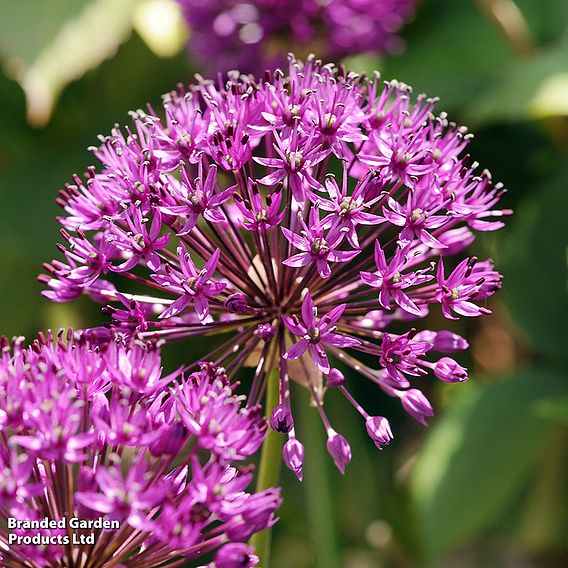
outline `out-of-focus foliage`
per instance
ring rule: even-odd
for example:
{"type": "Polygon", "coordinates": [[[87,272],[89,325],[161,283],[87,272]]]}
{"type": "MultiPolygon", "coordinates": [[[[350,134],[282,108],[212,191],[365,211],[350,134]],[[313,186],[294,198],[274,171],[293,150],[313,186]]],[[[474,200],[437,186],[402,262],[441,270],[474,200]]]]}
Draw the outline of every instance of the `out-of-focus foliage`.
{"type": "MultiPolygon", "coordinates": [[[[422,0],[415,20],[403,31],[408,48],[402,55],[381,60],[370,55],[351,63],[413,85],[415,91],[439,97],[451,120],[471,126],[476,136],[472,144],[472,158],[486,165],[509,190],[505,205],[516,209],[501,237],[487,237],[483,256],[493,256],[506,277],[495,315],[485,324],[472,323],[458,332],[467,334],[472,344],[471,359],[465,362],[474,376],[471,383],[448,389],[443,385],[424,385],[437,402],[437,414],[429,431],[409,422],[395,406],[383,409],[363,380],[356,385],[356,394],[374,414],[393,416],[394,442],[380,453],[371,445],[356,416],[348,415],[332,391],[325,398],[331,415],[353,446],[353,461],[344,479],[336,473],[320,443],[324,433],[314,429],[306,443],[305,483],[301,487],[287,471],[283,473],[285,504],[275,534],[273,567],[369,568],[431,566],[450,567],[532,566],[545,568],[568,565],[568,375],[565,364],[568,351],[567,253],[568,249],[568,2],[564,0],[516,0],[530,32],[531,48],[522,58],[481,6],[486,0],[422,0]],[[493,354],[515,345],[507,373],[492,371],[492,361],[480,346],[490,342],[493,354]]],[[[26,123],[26,103],[20,86],[5,74],[0,77],[0,317],[1,333],[33,335],[38,327],[97,324],[100,317],[89,303],[56,307],[40,297],[35,278],[57,241],[55,193],[71,176],[93,162],[85,147],[96,143],[96,134],[109,132],[115,122],[127,123],[127,111],[158,102],[161,94],[192,78],[192,63],[185,54],[160,60],[131,27],[144,34],[143,16],[123,18],[135,0],[44,0],[15,2],[0,0],[0,52],[10,77],[43,68],[53,91],[51,103],[61,94],[50,122],[40,131],[26,123]],[[103,28],[77,29],[89,57],[78,66],[79,51],[53,47],[96,6],[110,9],[103,28]],[[104,52],[92,48],[95,35],[99,45],[115,46],[104,52]],[[56,62],[37,65],[51,52],[56,62]],[[78,79],[61,91],[70,79],[78,79]]],[[[181,345],[169,354],[176,363],[191,357],[191,346],[181,345]]],[[[309,425],[314,409],[306,407],[299,417],[309,425]]]]}
{"type": "Polygon", "coordinates": [[[52,118],[45,128],[38,130],[27,124],[24,95],[17,84],[0,74],[0,103],[2,110],[2,124],[0,128],[0,197],[1,201],[0,244],[0,318],[3,334],[35,334],[34,329],[67,325],[84,325],[98,321],[98,310],[83,305],[84,310],[70,311],[64,307],[51,305],[39,296],[41,288],[35,279],[41,270],[41,263],[53,255],[58,228],[53,220],[60,211],[54,201],[60,188],[71,179],[72,172],[82,173],[94,160],[86,148],[97,143],[97,134],[107,134],[117,121],[126,122],[128,111],[146,106],[146,102],[159,103],[161,94],[175,87],[181,75],[191,76],[191,72],[183,54],[167,59],[161,59],[154,55],[138,37],[134,36],[113,58],[68,87],[64,92],[52,118]]]}
{"type": "Polygon", "coordinates": [[[535,407],[537,414],[553,421],[562,422],[560,423],[568,422],[568,397],[565,396],[560,398],[552,398],[539,401],[537,406],[535,407]]]}
{"type": "Polygon", "coordinates": [[[0,0],[0,54],[7,74],[19,82],[26,95],[28,121],[34,126],[43,126],[50,118],[61,92],[67,85],[115,54],[119,46],[128,39],[134,27],[154,52],[162,56],[172,56],[179,52],[185,38],[179,7],[171,0],[27,0],[23,2],[0,0]]]}
{"type": "Polygon", "coordinates": [[[49,119],[54,105],[63,87],[114,54],[117,48],[130,34],[135,0],[38,0],[23,2],[6,2],[0,7],[2,14],[0,29],[0,51],[5,59],[6,69],[21,85],[26,95],[29,121],[35,125],[42,125],[49,119]],[[35,21],[39,25],[29,25],[35,21]]]}
{"type": "MultiPolygon", "coordinates": [[[[503,259],[502,268],[508,283],[506,290],[509,308],[513,311],[515,320],[530,337],[535,348],[543,355],[567,359],[568,329],[565,318],[568,313],[568,268],[566,264],[568,249],[566,214],[568,210],[568,170],[565,163],[539,187],[530,192],[518,206],[515,217],[504,239],[502,251],[503,259]]],[[[558,154],[557,159],[562,161],[562,156],[558,154]]]]}
{"type": "Polygon", "coordinates": [[[179,5],[173,0],[138,0],[133,16],[133,22],[134,28],[154,53],[162,57],[170,57],[179,53],[186,41],[188,32],[185,27],[179,5]]]}
{"type": "Polygon", "coordinates": [[[466,390],[453,400],[451,407],[429,437],[414,468],[411,485],[416,504],[419,523],[423,530],[425,552],[428,557],[434,557],[457,544],[463,544],[480,530],[492,524],[524,487],[529,474],[539,464],[555,425],[535,411],[535,405],[547,398],[566,392],[566,376],[533,368],[493,384],[466,390]]]}
{"type": "MultiPolygon", "coordinates": [[[[557,101],[559,96],[547,94],[560,88],[558,78],[568,72],[568,4],[562,0],[521,0],[516,3],[526,18],[533,41],[537,46],[533,57],[516,58],[514,49],[495,25],[486,18],[480,7],[482,0],[449,3],[443,0],[426,0],[416,20],[407,31],[408,48],[402,56],[384,62],[382,69],[386,78],[395,77],[412,85],[416,91],[439,97],[447,110],[460,109],[468,123],[486,121],[498,122],[504,119],[523,118],[532,114],[545,114],[542,106],[546,100],[557,101]]],[[[546,108],[546,114],[553,114],[553,108],[546,108]]],[[[502,4],[501,0],[496,0],[488,4],[502,4]]],[[[565,110],[566,106],[558,105],[565,110]]]]}
{"type": "Polygon", "coordinates": [[[568,32],[558,42],[547,48],[533,58],[514,63],[504,71],[501,77],[479,95],[473,98],[465,117],[477,124],[502,120],[514,120],[526,118],[541,118],[549,116],[568,115],[568,32]]]}

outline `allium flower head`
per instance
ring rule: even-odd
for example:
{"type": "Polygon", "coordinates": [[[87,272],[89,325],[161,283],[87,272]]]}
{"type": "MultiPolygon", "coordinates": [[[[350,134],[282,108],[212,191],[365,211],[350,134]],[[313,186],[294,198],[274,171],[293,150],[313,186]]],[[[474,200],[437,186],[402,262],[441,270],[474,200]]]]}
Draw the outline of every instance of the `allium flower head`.
{"type": "Polygon", "coordinates": [[[321,55],[333,59],[366,52],[383,53],[400,51],[404,44],[396,34],[414,12],[415,0],[211,0],[206,2],[198,0],[177,0],[181,7],[190,30],[189,49],[196,64],[206,64],[209,73],[238,69],[246,73],[261,73],[284,63],[283,54],[292,48],[299,53],[307,53],[317,48],[321,55]]]}
{"type": "Polygon", "coordinates": [[[73,338],[70,333],[66,339],[42,336],[26,349],[21,338],[12,345],[1,339],[0,379],[0,545],[4,567],[31,566],[45,567],[82,566],[173,566],[218,550],[219,566],[231,566],[229,559],[241,557],[243,566],[255,566],[258,560],[245,542],[254,533],[271,526],[280,500],[277,488],[250,495],[246,490],[252,478],[251,469],[237,464],[255,452],[263,442],[266,426],[256,407],[242,408],[241,397],[235,396],[223,368],[205,364],[174,388],[168,386],[180,373],[163,377],[157,342],[114,342],[95,347],[82,336],[73,338]],[[18,521],[65,521],[65,527],[25,526],[9,527],[8,518],[18,521]],[[72,519],[108,521],[110,528],[75,529],[72,519]],[[80,537],[96,532],[96,542],[85,546],[80,537]]]}
{"type": "Polygon", "coordinates": [[[463,256],[476,231],[498,230],[507,211],[494,209],[504,191],[463,154],[470,138],[465,129],[448,122],[444,114],[434,115],[436,101],[420,96],[413,102],[410,87],[394,82],[380,83],[310,59],[305,64],[291,59],[288,77],[279,71],[257,82],[244,75],[219,88],[207,80],[164,96],[164,118],[151,111],[134,113],[135,130],[116,130],[92,151],[103,164],[63,190],[59,201],[67,216],[60,218],[67,247],[61,246],[65,259],[46,264],[47,298],[64,302],[85,293],[106,306],[111,328],[121,336],[174,340],[223,334],[223,341],[200,358],[225,367],[231,380],[244,365],[254,368],[247,404],[260,404],[272,368],[279,372],[279,403],[271,412],[271,428],[288,435],[283,461],[300,477],[304,451],[296,436],[290,398],[291,380],[307,388],[326,427],[329,451],[341,470],[351,458],[347,442],[331,426],[322,403],[327,388],[336,388],[363,417],[372,440],[381,448],[393,437],[386,418],[370,416],[348,391],[355,374],[370,380],[423,424],[434,411],[417,387],[428,375],[449,382],[465,381],[468,372],[448,355],[468,347],[466,340],[448,330],[428,330],[422,322],[431,310],[450,320],[487,314],[486,299],[500,287],[500,277],[491,262],[463,256]]]}

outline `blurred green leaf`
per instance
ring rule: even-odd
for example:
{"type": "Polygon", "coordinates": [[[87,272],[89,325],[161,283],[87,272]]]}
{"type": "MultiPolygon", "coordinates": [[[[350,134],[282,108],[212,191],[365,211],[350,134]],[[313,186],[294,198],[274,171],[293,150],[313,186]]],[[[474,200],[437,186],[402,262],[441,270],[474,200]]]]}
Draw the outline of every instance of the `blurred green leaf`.
{"type": "Polygon", "coordinates": [[[66,85],[114,54],[119,45],[127,39],[132,29],[133,10],[138,0],[31,0],[15,3],[10,0],[1,0],[0,5],[2,16],[0,23],[0,53],[3,57],[7,73],[16,79],[26,94],[28,117],[30,123],[37,126],[43,126],[50,117],[55,103],[61,91],[66,85]]]}
{"type": "MultiPolygon", "coordinates": [[[[566,472],[568,468],[568,428],[555,428],[546,441],[546,448],[539,463],[538,469],[527,490],[528,495],[523,503],[524,511],[519,515],[517,532],[517,538],[524,546],[532,551],[543,551],[549,549],[557,549],[568,543],[568,485],[566,481],[566,472]]],[[[536,407],[542,406],[539,401],[536,407]]],[[[568,402],[565,397],[564,404],[568,402]]],[[[564,418],[568,418],[568,412],[564,418]]]]}
{"type": "Polygon", "coordinates": [[[509,67],[496,82],[476,95],[466,114],[466,122],[476,124],[502,120],[515,120],[527,118],[538,118],[568,114],[568,35],[562,41],[530,59],[517,62],[509,67]]]}
{"type": "Polygon", "coordinates": [[[568,397],[563,397],[559,399],[547,399],[539,401],[535,405],[535,411],[538,415],[551,420],[562,423],[568,423],[568,397]]]}
{"type": "Polygon", "coordinates": [[[463,2],[448,2],[444,0],[431,0],[422,4],[417,20],[406,29],[408,40],[407,50],[401,56],[386,59],[380,67],[385,79],[395,78],[411,85],[416,92],[424,92],[433,97],[440,96],[440,107],[452,112],[468,104],[472,95],[500,76],[514,60],[511,49],[497,29],[486,19],[473,1],[463,2]]]}
{"type": "Polygon", "coordinates": [[[565,82],[554,77],[568,70],[568,57],[566,46],[568,3],[563,0],[515,0],[527,23],[533,41],[537,47],[539,55],[531,60],[519,63],[512,46],[498,28],[483,12],[478,2],[448,2],[444,0],[430,0],[420,5],[416,21],[405,27],[404,34],[408,40],[407,50],[399,56],[386,59],[378,65],[386,79],[394,78],[408,83],[417,91],[440,97],[440,107],[452,113],[463,110],[465,123],[472,126],[476,120],[487,122],[496,118],[557,113],[567,108],[558,91],[564,92],[565,82]]]}
{"type": "MultiPolygon", "coordinates": [[[[59,239],[55,216],[62,212],[55,202],[57,192],[75,171],[81,174],[95,159],[86,147],[97,143],[97,133],[108,133],[116,122],[128,123],[127,110],[140,108],[148,101],[157,108],[160,103],[160,96],[192,73],[184,53],[175,58],[163,59],[154,55],[135,33],[116,55],[66,88],[48,125],[40,130],[32,128],[25,122],[25,103],[22,91],[15,82],[0,74],[0,105],[3,121],[0,130],[0,259],[0,334],[33,336],[38,330],[56,324],[48,300],[40,296],[41,286],[35,278],[42,271],[41,264],[58,256],[55,244],[59,239]]],[[[97,325],[101,322],[99,306],[86,299],[68,305],[83,325],[97,325]]],[[[65,317],[65,323],[70,323],[72,318],[65,317]]]]}
{"type": "Polygon", "coordinates": [[[568,226],[566,219],[568,200],[566,168],[561,168],[557,175],[548,182],[541,181],[541,186],[527,195],[515,212],[514,219],[504,238],[500,265],[504,275],[504,291],[517,324],[521,325],[533,342],[535,348],[544,355],[565,358],[568,341],[568,328],[565,317],[568,312],[567,271],[568,226]]]}
{"type": "Polygon", "coordinates": [[[463,396],[456,398],[445,416],[434,427],[416,464],[411,477],[411,487],[417,508],[418,524],[421,529],[425,553],[428,559],[436,558],[466,541],[493,522],[513,498],[538,460],[553,425],[547,420],[537,415],[533,409],[535,399],[567,394],[568,380],[564,376],[539,369],[525,371],[514,378],[477,388],[477,392],[465,391],[463,396]]]}
{"type": "Polygon", "coordinates": [[[555,42],[566,30],[566,25],[568,21],[568,2],[565,0],[540,0],[536,2],[533,0],[515,0],[524,17],[528,24],[530,32],[533,37],[536,44],[541,45],[546,45],[555,42]]]}

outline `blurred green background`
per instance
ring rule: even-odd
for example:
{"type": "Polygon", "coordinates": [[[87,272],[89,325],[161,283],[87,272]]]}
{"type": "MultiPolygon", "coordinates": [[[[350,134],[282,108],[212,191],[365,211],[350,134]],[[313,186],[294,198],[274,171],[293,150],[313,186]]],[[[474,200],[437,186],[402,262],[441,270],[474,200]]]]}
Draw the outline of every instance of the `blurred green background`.
{"type": "MultiPolygon", "coordinates": [[[[568,305],[567,282],[568,224],[568,1],[556,0],[422,0],[413,21],[402,32],[408,47],[401,56],[381,59],[370,56],[353,58],[349,63],[359,69],[379,69],[385,79],[395,78],[440,99],[439,109],[475,132],[470,154],[509,189],[504,206],[516,209],[503,231],[478,238],[473,253],[493,257],[505,277],[504,289],[493,302],[494,316],[462,325],[472,345],[466,362],[473,378],[464,385],[433,385],[431,393],[438,412],[428,430],[416,425],[385,397],[362,382],[354,394],[368,402],[369,412],[388,415],[396,437],[391,446],[379,453],[366,436],[362,422],[331,394],[325,398],[337,427],[352,443],[353,459],[344,478],[335,471],[325,450],[323,429],[301,392],[296,403],[306,446],[305,482],[300,485],[287,470],[282,476],[286,500],[274,536],[273,567],[373,568],[386,567],[568,567],[568,305]],[[506,14],[500,26],[494,14],[506,14]]],[[[33,336],[38,329],[95,325],[101,320],[97,307],[88,302],[51,304],[40,296],[40,286],[35,279],[43,262],[57,255],[56,193],[74,172],[82,173],[92,160],[86,148],[116,123],[127,123],[127,111],[160,103],[160,94],[189,79],[199,67],[183,52],[183,29],[171,2],[165,0],[0,0],[0,55],[3,62],[0,89],[0,333],[33,336]]],[[[186,345],[167,355],[174,359],[189,357],[186,345]]]]}

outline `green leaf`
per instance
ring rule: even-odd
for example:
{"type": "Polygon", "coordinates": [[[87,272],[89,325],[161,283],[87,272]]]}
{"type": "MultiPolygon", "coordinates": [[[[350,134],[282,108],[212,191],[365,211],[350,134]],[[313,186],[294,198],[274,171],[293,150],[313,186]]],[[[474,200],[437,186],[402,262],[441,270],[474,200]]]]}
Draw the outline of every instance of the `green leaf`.
{"type": "Polygon", "coordinates": [[[415,92],[424,92],[430,97],[440,96],[440,108],[453,112],[469,103],[472,96],[507,69],[514,59],[510,46],[496,28],[485,17],[473,1],[463,2],[448,2],[444,0],[432,0],[422,5],[415,22],[405,28],[404,35],[407,39],[407,49],[399,56],[385,59],[381,67],[385,80],[395,79],[406,82],[414,88],[415,92]]]}
{"type": "Polygon", "coordinates": [[[466,114],[466,122],[476,125],[503,120],[516,120],[530,118],[541,118],[549,116],[568,115],[568,37],[529,60],[519,61],[506,70],[499,79],[478,93],[473,100],[466,114]]]}
{"type": "Polygon", "coordinates": [[[557,114],[567,107],[563,97],[565,81],[554,76],[567,70],[565,42],[568,5],[564,0],[514,0],[528,26],[530,35],[538,54],[533,60],[519,63],[514,49],[502,32],[483,12],[480,1],[450,2],[443,0],[430,0],[419,5],[416,20],[403,28],[403,35],[407,41],[407,49],[399,56],[386,58],[379,66],[385,78],[408,82],[416,91],[440,97],[440,108],[450,112],[454,120],[458,111],[465,111],[462,120],[471,127],[476,122],[530,115],[557,114]]]}
{"type": "Polygon", "coordinates": [[[556,398],[544,399],[537,402],[534,407],[535,412],[540,416],[554,421],[566,424],[568,421],[568,396],[557,399],[556,398]]]}
{"type": "Polygon", "coordinates": [[[418,524],[421,528],[425,555],[431,560],[460,545],[491,524],[512,500],[538,461],[540,453],[553,426],[551,422],[537,415],[533,410],[534,399],[565,394],[568,390],[567,377],[539,369],[525,371],[514,378],[480,387],[474,393],[466,391],[455,399],[447,413],[434,427],[412,472],[411,487],[417,510],[418,524]]]}
{"type": "Polygon", "coordinates": [[[30,0],[15,3],[11,0],[0,0],[0,53],[5,61],[5,68],[8,74],[17,80],[25,92],[27,103],[28,119],[32,125],[43,126],[50,117],[57,98],[66,85],[114,54],[120,44],[129,37],[132,27],[133,10],[138,0],[30,0]]]}
{"type": "Polygon", "coordinates": [[[505,235],[500,263],[504,276],[504,292],[516,323],[521,326],[531,339],[535,348],[544,355],[565,358],[568,341],[568,327],[565,322],[568,311],[568,295],[567,290],[568,272],[566,263],[568,243],[568,225],[565,220],[568,207],[568,193],[566,189],[566,168],[560,168],[559,175],[528,194],[516,211],[510,227],[505,235]]]}
{"type": "Polygon", "coordinates": [[[524,509],[518,518],[518,525],[515,536],[524,548],[536,552],[565,548],[568,541],[568,485],[566,481],[566,472],[568,468],[568,428],[556,428],[547,440],[546,448],[539,463],[538,470],[527,488],[527,495],[524,499],[524,509]]]}

